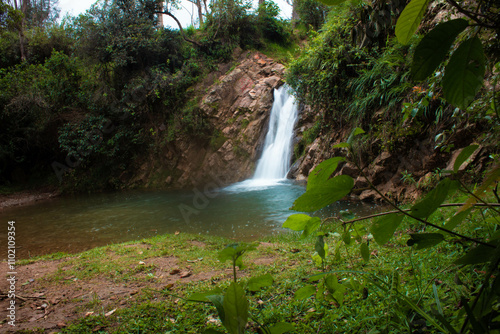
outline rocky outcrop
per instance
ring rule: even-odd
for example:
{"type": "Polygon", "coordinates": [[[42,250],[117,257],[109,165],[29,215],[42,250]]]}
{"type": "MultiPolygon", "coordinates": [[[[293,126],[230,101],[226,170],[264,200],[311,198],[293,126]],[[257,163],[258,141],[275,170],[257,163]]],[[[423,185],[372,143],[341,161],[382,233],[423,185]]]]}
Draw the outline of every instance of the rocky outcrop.
{"type": "Polygon", "coordinates": [[[202,98],[199,106],[213,133],[207,141],[194,140],[188,136],[178,139],[164,148],[158,163],[148,163],[141,167],[139,174],[131,181],[136,184],[155,183],[151,186],[185,187],[216,182],[220,186],[243,180],[252,175],[264,141],[268,119],[273,101],[273,90],[283,84],[284,66],[258,52],[245,52],[235,62],[238,66],[215,78],[211,77],[214,83],[205,89],[206,93],[202,98]]]}
{"type": "MultiPolygon", "coordinates": [[[[370,183],[376,186],[379,191],[387,197],[398,202],[417,200],[425,192],[429,191],[447,174],[447,170],[452,170],[456,159],[463,148],[473,143],[473,136],[465,132],[457,132],[450,140],[450,147],[455,148],[449,152],[436,146],[434,137],[424,131],[416,136],[404,137],[401,142],[394,146],[391,151],[382,148],[377,138],[366,139],[365,147],[357,153],[357,163],[362,168],[362,173],[351,163],[340,164],[333,176],[340,175],[350,175],[355,181],[351,197],[365,201],[378,201],[382,199],[376,191],[370,188],[370,183]]],[[[335,145],[347,140],[351,129],[331,130],[321,135],[305,148],[304,153],[294,164],[289,176],[301,180],[305,180],[318,164],[327,159],[336,156],[346,156],[344,149],[331,149],[335,145]]],[[[473,175],[480,175],[488,161],[488,149],[480,145],[469,159],[460,166],[459,170],[463,172],[467,167],[474,166],[473,175]]]]}

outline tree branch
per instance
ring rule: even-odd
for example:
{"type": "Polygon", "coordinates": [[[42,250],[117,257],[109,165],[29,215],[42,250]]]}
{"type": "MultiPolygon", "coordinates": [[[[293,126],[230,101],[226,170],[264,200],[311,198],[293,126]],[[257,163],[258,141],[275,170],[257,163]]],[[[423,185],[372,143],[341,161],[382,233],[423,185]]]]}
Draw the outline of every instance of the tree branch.
{"type": "Polygon", "coordinates": [[[156,11],[155,14],[164,14],[172,18],[177,24],[179,28],[179,30],[184,40],[193,44],[199,47],[203,46],[198,42],[194,40],[188,38],[185,33],[183,28],[180,22],[173,14],[168,11],[156,11]]]}
{"type": "MultiPolygon", "coordinates": [[[[401,213],[400,210],[392,210],[394,211],[389,211],[370,215],[361,217],[346,221],[344,221],[340,219],[342,221],[342,225],[345,225],[359,221],[374,218],[391,214],[396,213],[401,213]]],[[[477,203],[472,206],[481,207],[485,207],[489,206],[494,207],[500,207],[500,203],[486,203],[488,204],[481,203],[477,203]]],[[[440,207],[451,207],[462,206],[466,203],[448,203],[444,204],[441,204],[440,207]]],[[[328,220],[339,219],[338,217],[329,217],[324,220],[328,220]]],[[[408,212],[412,210],[410,209],[403,209],[404,212],[408,212]]]]}
{"type": "Polygon", "coordinates": [[[352,162],[360,172],[360,173],[366,180],[372,189],[377,192],[379,196],[384,199],[384,201],[394,208],[398,212],[403,214],[424,224],[424,225],[433,227],[437,229],[458,237],[466,240],[487,246],[487,247],[496,248],[496,246],[490,244],[455,232],[429,222],[426,220],[416,217],[405,210],[402,209],[390,200],[376,188],[363,171],[360,167],[353,158],[351,162],[352,162]]]}
{"type": "Polygon", "coordinates": [[[450,5],[456,8],[459,12],[463,14],[477,23],[477,25],[483,27],[496,30],[496,26],[492,25],[487,24],[480,20],[476,14],[469,11],[461,7],[458,3],[453,0],[446,0],[450,5]]]}

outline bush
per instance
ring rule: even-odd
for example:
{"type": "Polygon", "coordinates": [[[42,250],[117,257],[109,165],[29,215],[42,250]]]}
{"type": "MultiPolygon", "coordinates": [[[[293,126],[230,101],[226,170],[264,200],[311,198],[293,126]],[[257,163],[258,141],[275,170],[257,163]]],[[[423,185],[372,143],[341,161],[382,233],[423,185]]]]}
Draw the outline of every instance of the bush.
{"type": "Polygon", "coordinates": [[[311,42],[307,50],[297,59],[291,63],[287,74],[286,81],[297,93],[298,99],[312,106],[318,111],[323,111],[326,121],[334,119],[339,122],[348,120],[349,116],[346,112],[347,101],[351,93],[348,86],[349,80],[357,76],[357,66],[365,61],[367,57],[366,52],[346,43],[349,38],[351,30],[356,21],[354,13],[356,9],[346,5],[338,7],[338,11],[330,13],[328,21],[323,27],[322,31],[311,42]]]}
{"type": "Polygon", "coordinates": [[[282,44],[286,44],[289,42],[291,35],[290,28],[286,22],[278,18],[278,16],[280,11],[278,5],[272,1],[265,1],[259,4],[257,21],[262,33],[262,36],[269,41],[282,44]]]}

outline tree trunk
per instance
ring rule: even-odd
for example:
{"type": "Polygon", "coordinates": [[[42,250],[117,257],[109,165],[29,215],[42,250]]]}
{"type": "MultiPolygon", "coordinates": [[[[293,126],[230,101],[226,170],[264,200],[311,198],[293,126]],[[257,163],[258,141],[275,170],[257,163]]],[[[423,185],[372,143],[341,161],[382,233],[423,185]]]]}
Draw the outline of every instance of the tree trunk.
{"type": "MultiPolygon", "coordinates": [[[[20,9],[23,14],[23,18],[22,18],[20,27],[19,28],[20,48],[21,60],[24,61],[26,60],[25,45],[25,37],[24,32],[26,19],[25,18],[27,12],[27,8],[28,0],[20,0],[20,9]]],[[[15,8],[18,9],[17,1],[14,1],[15,5],[15,8]]]]}
{"type": "Polygon", "coordinates": [[[292,16],[291,20],[294,26],[295,26],[299,18],[298,14],[297,9],[299,2],[299,0],[293,0],[292,9],[292,16]]]}
{"type": "Polygon", "coordinates": [[[196,0],[196,5],[198,8],[199,24],[200,28],[202,26],[203,22],[203,18],[202,5],[201,0],[196,0]]]}
{"type": "Polygon", "coordinates": [[[155,14],[164,14],[172,18],[177,24],[179,28],[179,30],[184,40],[193,44],[199,47],[202,46],[200,43],[194,40],[189,39],[186,35],[184,30],[180,22],[173,14],[166,10],[165,10],[161,12],[159,11],[155,12],[155,14]]]}

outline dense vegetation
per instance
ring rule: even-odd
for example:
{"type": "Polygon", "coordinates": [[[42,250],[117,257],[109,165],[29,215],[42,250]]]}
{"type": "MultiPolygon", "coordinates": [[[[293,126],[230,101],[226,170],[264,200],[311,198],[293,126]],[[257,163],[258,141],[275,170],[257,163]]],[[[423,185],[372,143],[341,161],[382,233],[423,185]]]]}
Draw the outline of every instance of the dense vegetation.
{"type": "Polygon", "coordinates": [[[194,96],[191,87],[203,76],[216,68],[217,63],[231,58],[233,48],[263,48],[266,43],[285,45],[290,42],[290,25],[278,18],[278,7],[273,2],[264,2],[255,12],[247,4],[231,1],[214,2],[201,30],[189,29],[184,34],[158,25],[158,1],[99,1],[83,15],[58,21],[53,16],[45,16],[43,20],[35,23],[30,15],[36,16],[38,12],[17,10],[2,2],[1,14],[0,105],[0,119],[2,130],[0,137],[0,182],[5,185],[25,183],[50,177],[56,182],[66,175],[65,187],[76,190],[95,190],[120,187],[118,176],[126,169],[133,168],[135,162],[154,145],[161,144],[187,133],[196,137],[209,138],[212,132],[197,109],[186,104],[194,96]],[[160,124],[167,124],[166,137],[158,144],[153,138],[160,124]]]}
{"type": "MultiPolygon", "coordinates": [[[[185,306],[202,315],[191,322],[154,320],[166,312],[183,312],[170,304],[145,302],[135,306],[152,317],[148,321],[133,322],[139,316],[133,309],[121,310],[114,324],[105,315],[83,320],[67,330],[85,332],[99,324],[129,331],[177,330],[177,326],[204,326],[205,316],[217,314],[222,325],[231,333],[245,332],[251,314],[257,314],[247,328],[266,333],[303,332],[408,332],[494,332],[499,330],[500,273],[498,196],[498,152],[499,124],[498,99],[500,8],[493,2],[439,4],[427,11],[428,1],[412,0],[408,5],[394,1],[379,3],[349,2],[327,9],[326,5],[341,2],[325,0],[323,5],[304,0],[296,8],[299,18],[294,31],[291,24],[277,18],[278,8],[271,2],[263,2],[255,12],[245,3],[229,0],[214,1],[200,28],[175,31],[157,26],[157,1],[118,1],[98,3],[84,15],[55,24],[48,15],[42,23],[2,3],[1,10],[1,37],[0,120],[2,124],[0,182],[11,183],[22,181],[36,169],[48,175],[53,166],[58,176],[68,172],[79,189],[120,187],[118,176],[156,146],[184,135],[208,139],[213,132],[198,109],[188,102],[194,97],[193,85],[220,62],[230,60],[234,47],[268,50],[271,46],[292,44],[300,34],[303,51],[290,61],[287,82],[294,88],[300,100],[310,105],[317,115],[316,123],[302,138],[308,142],[341,128],[354,128],[349,138],[332,148],[343,155],[324,161],[310,174],[306,193],[296,200],[293,210],[312,213],[352,192],[355,180],[347,175],[332,176],[339,163],[349,162],[364,173],[358,162],[367,141],[378,142],[376,150],[394,151],[411,146],[415,138],[433,135],[436,150],[449,151],[455,148],[449,139],[467,132],[452,168],[433,179],[428,195],[407,208],[378,193],[395,211],[369,221],[348,215],[323,219],[301,213],[290,216],[283,226],[300,232],[305,241],[287,240],[286,244],[295,260],[306,261],[305,245],[312,248],[311,265],[318,273],[301,267],[296,271],[273,267],[244,279],[238,277],[236,267],[243,268],[242,255],[255,250],[256,245],[234,244],[213,255],[232,264],[233,279],[205,293],[179,290],[188,301],[214,305],[185,306]],[[477,170],[462,171],[461,166],[481,144],[488,153],[487,162],[477,170]],[[167,124],[167,134],[160,142],[154,138],[160,124],[167,124]],[[439,15],[452,17],[460,12],[464,18],[434,22],[439,15]]],[[[403,175],[406,181],[411,181],[411,175],[403,175]]]]}

